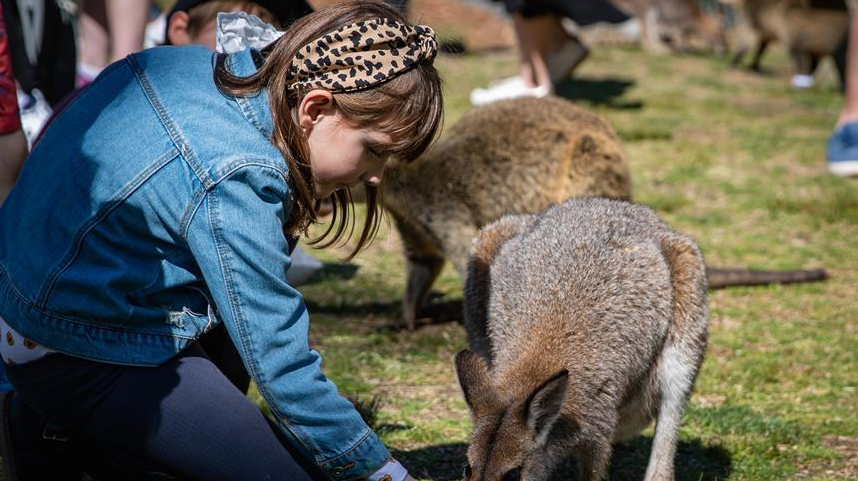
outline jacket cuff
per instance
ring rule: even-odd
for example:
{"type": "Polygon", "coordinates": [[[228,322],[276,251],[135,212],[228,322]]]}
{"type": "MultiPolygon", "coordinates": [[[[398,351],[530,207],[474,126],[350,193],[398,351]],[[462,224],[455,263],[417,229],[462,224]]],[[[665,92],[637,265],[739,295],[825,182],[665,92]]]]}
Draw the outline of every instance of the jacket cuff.
{"type": "Polygon", "coordinates": [[[318,463],[319,467],[323,470],[335,481],[345,481],[361,479],[365,479],[385,465],[391,456],[389,452],[372,430],[368,429],[366,435],[348,451],[337,457],[318,463]]]}

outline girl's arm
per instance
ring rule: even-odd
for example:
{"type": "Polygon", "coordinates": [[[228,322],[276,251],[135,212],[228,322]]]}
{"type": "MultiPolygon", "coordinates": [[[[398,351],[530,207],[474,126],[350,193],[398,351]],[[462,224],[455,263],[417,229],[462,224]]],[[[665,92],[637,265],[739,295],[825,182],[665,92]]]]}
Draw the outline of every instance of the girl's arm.
{"type": "Polygon", "coordinates": [[[271,162],[243,163],[203,196],[187,227],[187,241],[196,258],[214,301],[219,318],[223,321],[260,393],[267,402],[283,430],[293,439],[336,481],[366,477],[384,465],[391,455],[349,402],[340,396],[335,385],[320,370],[321,358],[308,344],[309,317],[301,295],[286,283],[286,272],[290,264],[287,241],[282,230],[291,197],[286,180],[287,173],[271,162]]]}

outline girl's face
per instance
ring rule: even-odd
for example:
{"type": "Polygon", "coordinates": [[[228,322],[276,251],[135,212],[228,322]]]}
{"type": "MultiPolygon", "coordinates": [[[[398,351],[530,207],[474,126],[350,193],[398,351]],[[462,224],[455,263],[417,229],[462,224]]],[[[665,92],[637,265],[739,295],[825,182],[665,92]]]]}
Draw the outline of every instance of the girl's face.
{"type": "Polygon", "coordinates": [[[306,109],[304,104],[312,94],[312,91],[304,100],[299,108],[299,123],[307,137],[312,171],[316,181],[316,197],[324,200],[334,192],[347,186],[354,187],[360,184],[380,185],[384,168],[392,140],[389,134],[367,128],[358,127],[347,120],[333,103],[329,95],[311,99],[306,109]]]}

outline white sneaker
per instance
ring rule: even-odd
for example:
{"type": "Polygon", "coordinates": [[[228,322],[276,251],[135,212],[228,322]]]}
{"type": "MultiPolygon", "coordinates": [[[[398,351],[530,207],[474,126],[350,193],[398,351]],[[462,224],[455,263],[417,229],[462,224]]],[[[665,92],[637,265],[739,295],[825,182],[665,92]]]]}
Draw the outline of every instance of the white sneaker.
{"type": "Polygon", "coordinates": [[[521,76],[517,76],[498,81],[494,83],[487,89],[478,88],[473,90],[470,94],[470,101],[474,106],[484,105],[503,100],[522,97],[534,97],[538,98],[545,97],[551,94],[551,87],[546,85],[533,87],[527,86],[521,76]]]}
{"type": "Polygon", "coordinates": [[[551,80],[555,85],[568,78],[570,74],[588,55],[589,51],[585,45],[579,40],[573,37],[569,37],[562,47],[548,55],[547,64],[551,80]]]}
{"type": "Polygon", "coordinates": [[[800,89],[808,89],[814,86],[814,77],[811,75],[797,74],[792,77],[791,84],[793,88],[800,89]]]}

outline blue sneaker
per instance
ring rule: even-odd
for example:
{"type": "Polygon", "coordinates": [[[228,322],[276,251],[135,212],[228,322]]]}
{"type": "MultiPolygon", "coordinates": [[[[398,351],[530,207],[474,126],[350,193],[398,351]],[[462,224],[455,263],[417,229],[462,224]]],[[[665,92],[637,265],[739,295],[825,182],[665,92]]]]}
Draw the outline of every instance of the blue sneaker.
{"type": "Polygon", "coordinates": [[[832,134],[827,142],[826,151],[826,158],[829,171],[834,174],[840,176],[858,176],[858,121],[853,121],[845,124],[837,128],[832,134]]]}

